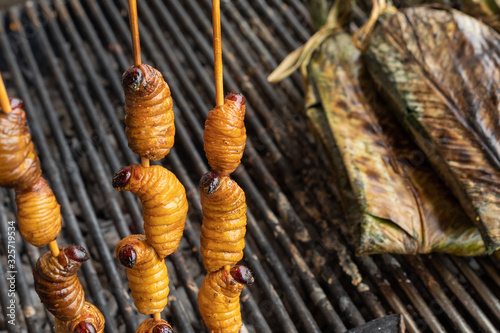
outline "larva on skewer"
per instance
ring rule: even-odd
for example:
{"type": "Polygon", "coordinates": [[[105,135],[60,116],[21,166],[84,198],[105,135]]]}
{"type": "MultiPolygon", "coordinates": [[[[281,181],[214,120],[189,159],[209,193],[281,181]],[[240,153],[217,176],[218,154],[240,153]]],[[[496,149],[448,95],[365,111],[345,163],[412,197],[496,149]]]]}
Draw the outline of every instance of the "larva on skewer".
{"type": "Polygon", "coordinates": [[[201,252],[206,270],[212,272],[217,270],[224,266],[230,265],[234,265],[243,258],[243,250],[245,246],[245,242],[244,237],[246,233],[246,205],[245,194],[235,181],[228,176],[221,176],[214,172],[209,172],[202,177],[200,184],[200,193],[203,215],[203,221],[201,229],[201,252]]]}
{"type": "Polygon", "coordinates": [[[55,258],[49,251],[40,257],[35,265],[33,272],[35,285],[35,290],[45,307],[57,318],[62,321],[70,321],[79,316],[83,309],[85,301],[83,289],[77,277],[77,273],[83,262],[89,259],[88,254],[85,249],[78,245],[68,245],[60,248],[59,254],[55,258]]]}
{"type": "Polygon", "coordinates": [[[134,164],[123,168],[116,172],[113,178],[113,187],[119,191],[124,190],[129,191],[137,195],[140,199],[143,206],[143,215],[145,232],[148,243],[152,245],[162,259],[175,251],[179,245],[183,232],[188,209],[188,205],[184,187],[172,172],[160,166],[156,165],[146,167],[134,164]]]}
{"type": "Polygon", "coordinates": [[[238,265],[231,268],[230,271],[223,269],[207,274],[204,279],[198,295],[198,300],[200,311],[205,323],[212,333],[238,333],[242,326],[239,300],[242,289],[247,285],[253,284],[254,279],[249,269],[244,266],[238,265]]]}
{"type": "Polygon", "coordinates": [[[100,311],[92,304],[86,301],[80,314],[74,319],[70,321],[62,321],[55,317],[55,324],[54,329],[55,333],[102,333],[104,330],[104,325],[105,323],[104,318],[100,311]]]}
{"type": "Polygon", "coordinates": [[[136,333],[172,333],[174,332],[172,328],[168,322],[164,320],[156,321],[156,320],[152,318],[147,320],[146,320],[140,324],[141,325],[137,328],[136,333]]]}
{"type": "Polygon", "coordinates": [[[24,189],[36,184],[41,175],[41,171],[39,159],[30,135],[25,113],[23,109],[24,105],[20,99],[14,98],[9,99],[12,111],[8,113],[0,112],[0,161],[0,186],[9,188],[24,189]]]}
{"type": "Polygon", "coordinates": [[[148,315],[162,312],[168,301],[169,287],[169,282],[167,268],[163,259],[159,257],[155,250],[146,240],[145,235],[130,235],[119,242],[116,247],[116,256],[122,265],[126,267],[129,281],[129,285],[132,295],[135,300],[135,305],[141,314],[148,315]]]}
{"type": "Polygon", "coordinates": [[[130,67],[123,75],[122,84],[125,95],[125,109],[126,113],[125,120],[126,127],[125,131],[128,138],[129,147],[136,153],[141,156],[154,161],[162,159],[168,154],[174,143],[174,138],[175,132],[173,106],[170,90],[161,73],[151,66],[144,64],[130,67]]]}
{"type": "Polygon", "coordinates": [[[205,123],[204,138],[204,148],[209,164],[214,171],[223,176],[225,176],[235,171],[241,160],[244,151],[246,139],[246,130],[244,122],[246,98],[239,94],[230,93],[224,98],[224,104],[216,107],[210,112],[205,123]]]}
{"type": "Polygon", "coordinates": [[[60,207],[51,189],[43,177],[40,177],[37,183],[31,187],[24,189],[15,191],[15,197],[17,208],[18,224],[20,233],[25,240],[31,244],[38,247],[47,245],[56,239],[61,229],[61,220],[60,207]]]}

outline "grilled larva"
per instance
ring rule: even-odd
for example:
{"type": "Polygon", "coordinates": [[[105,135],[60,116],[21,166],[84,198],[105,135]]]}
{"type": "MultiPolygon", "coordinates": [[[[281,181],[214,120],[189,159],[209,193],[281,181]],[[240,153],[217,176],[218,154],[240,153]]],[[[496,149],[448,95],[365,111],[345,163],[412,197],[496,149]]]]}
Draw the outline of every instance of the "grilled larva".
{"type": "Polygon", "coordinates": [[[172,333],[174,332],[172,328],[168,322],[164,320],[156,321],[154,320],[156,319],[151,318],[141,323],[139,327],[137,328],[136,333],[172,333]]]}
{"type": "Polygon", "coordinates": [[[135,305],[140,313],[147,315],[161,312],[167,303],[169,291],[169,282],[167,268],[163,259],[159,257],[152,246],[147,243],[145,235],[130,235],[119,242],[116,247],[116,255],[121,264],[126,267],[131,293],[135,300],[135,305]]]}
{"type": "Polygon", "coordinates": [[[155,249],[159,256],[163,258],[169,255],[176,250],[178,246],[183,233],[188,207],[187,200],[184,187],[178,180],[173,173],[162,167],[156,165],[148,167],[144,167],[141,165],[131,165],[121,169],[114,175],[113,182],[113,187],[118,190],[126,190],[136,194],[141,200],[143,207],[143,211],[144,227],[147,240],[155,249]]]}
{"type": "Polygon", "coordinates": [[[22,101],[16,98],[10,98],[12,112],[8,113],[0,112],[0,186],[10,188],[23,189],[34,185],[39,179],[41,174],[41,170],[39,161],[28,127],[22,101]]]}
{"type": "Polygon", "coordinates": [[[50,312],[57,318],[62,321],[70,321],[78,317],[82,311],[85,302],[83,289],[77,277],[77,272],[83,262],[90,259],[85,249],[77,245],[68,245],[60,248],[60,252],[57,257],[53,257],[51,252],[47,252],[39,258],[33,270],[35,289],[40,299],[47,309],[50,312]]]}
{"type": "Polygon", "coordinates": [[[233,267],[228,271],[224,269],[206,275],[198,294],[198,300],[200,311],[205,323],[212,333],[238,333],[242,325],[239,300],[242,289],[246,286],[253,283],[254,279],[250,271],[247,267],[238,265],[233,267]]]}
{"type": "Polygon", "coordinates": [[[209,172],[202,177],[200,184],[200,192],[203,215],[203,223],[201,229],[201,252],[206,270],[212,272],[217,270],[226,265],[234,265],[243,258],[243,250],[245,246],[245,242],[244,238],[246,231],[246,202],[244,193],[237,183],[227,176],[220,176],[214,172],[209,172]]]}
{"type": "Polygon", "coordinates": [[[168,154],[174,143],[174,138],[175,132],[173,106],[170,90],[159,71],[146,64],[142,64],[136,67],[132,66],[123,74],[122,83],[125,95],[125,108],[126,114],[125,121],[129,147],[136,153],[151,160],[157,160],[161,159],[168,154]]]}
{"type": "Polygon", "coordinates": [[[52,241],[56,239],[61,229],[61,220],[60,207],[51,189],[43,177],[40,177],[38,181],[34,186],[21,190],[15,190],[15,198],[17,206],[17,212],[19,229],[22,236],[26,241],[35,246],[43,246],[47,245],[52,241]]]}
{"type": "Polygon", "coordinates": [[[239,94],[230,94],[226,96],[223,105],[211,110],[205,123],[204,138],[204,148],[210,166],[220,175],[228,175],[234,171],[240,163],[245,146],[246,136],[246,129],[244,124],[245,108],[245,98],[239,94]]]}
{"type": "Polygon", "coordinates": [[[92,304],[86,301],[82,311],[78,317],[70,321],[62,321],[56,318],[54,327],[55,333],[101,333],[104,331],[105,321],[103,316],[97,307],[92,304]]]}

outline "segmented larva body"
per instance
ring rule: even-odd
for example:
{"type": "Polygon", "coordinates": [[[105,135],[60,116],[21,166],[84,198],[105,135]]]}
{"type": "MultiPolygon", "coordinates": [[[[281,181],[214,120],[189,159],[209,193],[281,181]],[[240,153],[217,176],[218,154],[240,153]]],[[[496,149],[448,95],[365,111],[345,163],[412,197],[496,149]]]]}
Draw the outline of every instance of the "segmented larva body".
{"type": "Polygon", "coordinates": [[[145,235],[130,235],[119,242],[116,247],[116,255],[121,264],[126,267],[132,296],[135,300],[135,305],[140,313],[147,315],[162,312],[168,301],[169,287],[169,282],[167,268],[162,258],[160,258],[152,246],[147,243],[145,235]]]}
{"type": "Polygon", "coordinates": [[[10,188],[23,189],[32,186],[37,182],[41,175],[41,170],[39,161],[28,127],[25,113],[23,110],[23,102],[15,98],[10,98],[12,112],[8,113],[0,112],[0,186],[10,188]]]}
{"type": "Polygon", "coordinates": [[[43,177],[40,177],[38,181],[34,186],[24,189],[15,191],[15,198],[17,206],[17,211],[19,230],[22,236],[26,241],[35,246],[43,246],[47,245],[52,241],[56,239],[61,229],[61,220],[60,207],[51,189],[43,177]]]}
{"type": "Polygon", "coordinates": [[[246,139],[246,130],[244,122],[245,110],[245,98],[239,94],[230,94],[225,98],[223,106],[218,106],[210,112],[205,123],[204,138],[204,148],[209,164],[214,171],[221,175],[228,175],[234,171],[240,163],[244,151],[246,139]]]}
{"type": "Polygon", "coordinates": [[[122,84],[125,95],[125,110],[126,112],[125,121],[129,147],[136,153],[141,156],[153,160],[160,160],[168,154],[174,143],[174,138],[175,132],[173,106],[170,90],[161,73],[149,65],[142,64],[136,67],[132,66],[122,75],[122,84]]]}
{"type": "Polygon", "coordinates": [[[214,172],[209,172],[202,177],[200,184],[200,192],[203,215],[203,221],[201,229],[201,252],[204,264],[208,272],[212,272],[217,270],[226,265],[234,265],[243,258],[243,250],[245,246],[245,242],[244,238],[246,231],[246,203],[244,191],[228,176],[220,176],[214,172]]]}
{"type": "Polygon", "coordinates": [[[55,333],[102,333],[104,330],[105,322],[104,318],[102,314],[97,307],[92,304],[86,301],[82,310],[78,317],[70,321],[62,321],[55,317],[55,324],[54,329],[55,333]]]}
{"type": "Polygon", "coordinates": [[[90,259],[85,249],[77,245],[68,245],[60,248],[60,252],[57,257],[53,257],[51,252],[47,252],[38,259],[33,271],[35,286],[35,290],[48,311],[61,321],[70,321],[76,318],[81,314],[85,302],[83,289],[77,277],[77,272],[83,262],[90,259]]]}
{"type": "Polygon", "coordinates": [[[198,294],[198,302],[200,311],[205,323],[212,333],[236,333],[240,331],[242,325],[239,300],[241,292],[245,285],[252,284],[254,280],[250,271],[244,266],[233,266],[230,271],[223,269],[207,274],[204,279],[198,294]]]}
{"type": "Polygon", "coordinates": [[[172,172],[160,166],[156,165],[145,167],[141,165],[131,165],[121,169],[114,175],[113,182],[113,187],[118,190],[126,190],[136,194],[142,202],[143,210],[144,227],[147,240],[155,249],[159,256],[163,258],[169,255],[175,251],[179,245],[183,232],[188,208],[188,204],[184,187],[172,172]]]}
{"type": "Polygon", "coordinates": [[[173,330],[169,323],[165,320],[155,321],[156,320],[152,318],[147,320],[146,320],[140,324],[136,331],[136,333],[173,333],[173,330]]]}

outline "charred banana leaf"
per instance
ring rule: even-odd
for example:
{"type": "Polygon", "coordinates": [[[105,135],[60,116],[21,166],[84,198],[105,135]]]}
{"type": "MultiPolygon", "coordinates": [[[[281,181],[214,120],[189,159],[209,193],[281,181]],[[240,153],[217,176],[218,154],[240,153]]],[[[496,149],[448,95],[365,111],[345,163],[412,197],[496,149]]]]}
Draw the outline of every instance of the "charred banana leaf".
{"type": "MultiPolygon", "coordinates": [[[[347,219],[352,225],[359,244],[358,250],[360,254],[388,252],[404,254],[426,253],[438,251],[462,255],[474,255],[483,254],[485,250],[480,233],[463,211],[457,201],[425,161],[421,160],[424,155],[407,139],[394,123],[390,113],[375,105],[375,95],[362,89],[364,75],[359,51],[354,48],[350,36],[338,30],[322,29],[301,51],[301,56],[293,55],[299,61],[306,85],[306,111],[312,127],[328,152],[347,219]]],[[[281,78],[279,73],[289,73],[288,69],[281,66],[270,78],[281,78]]],[[[292,64],[289,58],[284,64],[292,64]]]]}
{"type": "Polygon", "coordinates": [[[395,14],[381,16],[371,36],[371,45],[365,57],[369,69],[375,81],[391,102],[399,119],[403,122],[431,163],[439,172],[460,202],[467,214],[477,224],[489,253],[500,247],[500,49],[500,37],[495,31],[478,21],[455,10],[429,7],[408,8],[395,14]]]}
{"type": "Polygon", "coordinates": [[[476,18],[481,20],[488,25],[492,27],[498,32],[500,32],[500,0],[463,0],[462,8],[461,8],[463,12],[476,18]]]}

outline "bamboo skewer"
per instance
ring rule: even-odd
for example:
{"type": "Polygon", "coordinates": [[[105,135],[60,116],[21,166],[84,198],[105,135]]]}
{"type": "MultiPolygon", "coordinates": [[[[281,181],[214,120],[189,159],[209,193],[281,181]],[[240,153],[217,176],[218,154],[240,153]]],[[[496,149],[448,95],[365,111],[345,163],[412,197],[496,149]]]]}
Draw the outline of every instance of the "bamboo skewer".
{"type": "MultiPolygon", "coordinates": [[[[136,67],[142,64],[140,45],[140,39],[138,21],[137,0],[128,0],[129,10],[129,19],[133,50],[133,56],[134,66],[136,67]]],[[[145,167],[150,167],[150,160],[144,157],[141,157],[141,164],[145,167]]]]}
{"type": "Polygon", "coordinates": [[[161,314],[159,311],[158,313],[154,313],[153,317],[155,322],[157,322],[161,321],[161,314]]]}
{"type": "Polygon", "coordinates": [[[49,248],[53,257],[57,257],[59,255],[60,251],[59,252],[59,247],[56,240],[54,240],[49,243],[49,248]]]}
{"type": "Polygon", "coordinates": [[[223,77],[222,49],[221,34],[221,28],[220,5],[220,0],[213,0],[212,3],[213,32],[214,65],[215,82],[216,94],[216,106],[221,106],[224,102],[223,77]]]}
{"type": "Polygon", "coordinates": [[[133,51],[134,66],[138,66],[142,63],[141,59],[140,44],[138,21],[137,4],[136,0],[128,0],[129,8],[129,18],[132,41],[133,51]]]}
{"type": "Polygon", "coordinates": [[[10,113],[12,110],[5,86],[2,78],[0,74],[0,106],[2,109],[4,113],[10,113]]]}
{"type": "Polygon", "coordinates": [[[150,167],[150,160],[144,157],[141,157],[141,162],[142,166],[146,167],[150,167]]]}

